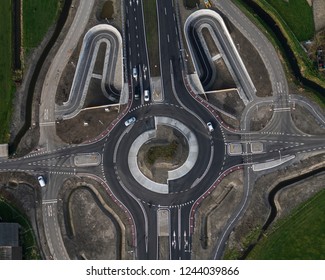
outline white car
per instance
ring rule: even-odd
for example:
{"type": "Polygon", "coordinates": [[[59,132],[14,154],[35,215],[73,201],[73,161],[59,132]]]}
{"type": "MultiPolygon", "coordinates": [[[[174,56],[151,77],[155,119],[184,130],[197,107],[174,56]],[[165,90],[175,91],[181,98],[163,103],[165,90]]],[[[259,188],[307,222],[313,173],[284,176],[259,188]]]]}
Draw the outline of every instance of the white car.
{"type": "Polygon", "coordinates": [[[46,183],[45,185],[45,181],[43,177],[44,176],[38,176],[38,178],[37,178],[39,183],[41,187],[45,187],[46,183]]]}
{"type": "Polygon", "coordinates": [[[131,117],[131,118],[125,121],[125,126],[129,126],[130,125],[136,121],[136,118],[135,117],[131,117]]]}
{"type": "Polygon", "coordinates": [[[150,90],[145,90],[144,93],[144,101],[148,102],[150,100],[149,91],[150,90]]]}
{"type": "Polygon", "coordinates": [[[135,66],[133,69],[132,75],[134,79],[137,79],[137,69],[135,66]]]}
{"type": "Polygon", "coordinates": [[[214,128],[211,122],[208,122],[207,125],[209,132],[215,131],[214,130],[214,128]]]}

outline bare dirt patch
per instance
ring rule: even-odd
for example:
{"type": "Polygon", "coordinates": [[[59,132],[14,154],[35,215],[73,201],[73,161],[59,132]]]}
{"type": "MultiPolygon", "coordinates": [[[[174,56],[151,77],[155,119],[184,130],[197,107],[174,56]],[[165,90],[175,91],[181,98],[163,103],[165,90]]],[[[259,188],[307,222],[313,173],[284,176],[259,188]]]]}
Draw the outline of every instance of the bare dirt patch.
{"type": "Polygon", "coordinates": [[[254,111],[251,118],[250,123],[250,130],[253,131],[259,131],[263,129],[271,119],[273,115],[273,113],[272,106],[268,105],[265,105],[261,106],[255,106],[254,111]]]}
{"type": "Polygon", "coordinates": [[[209,50],[209,52],[211,55],[211,57],[213,57],[218,54],[220,53],[220,52],[215,44],[213,39],[208,28],[202,28],[202,34],[205,41],[209,50]]]}
{"type": "Polygon", "coordinates": [[[92,139],[99,135],[104,131],[105,131],[108,126],[117,116],[119,111],[123,110],[126,105],[120,106],[114,106],[108,107],[110,111],[106,112],[104,108],[85,110],[81,111],[77,116],[71,119],[67,120],[58,121],[56,125],[56,131],[61,140],[67,143],[71,143],[78,144],[92,139]],[[85,121],[88,125],[84,126],[85,121]],[[82,131],[82,133],[79,132],[82,131]]]}
{"type": "Polygon", "coordinates": [[[239,53],[248,72],[257,91],[256,94],[259,97],[263,97],[272,96],[272,89],[271,84],[267,70],[259,54],[255,48],[243,34],[228,20],[224,18],[224,19],[227,24],[228,29],[230,34],[239,53]]]}
{"type": "Polygon", "coordinates": [[[307,109],[299,105],[295,105],[295,110],[291,110],[291,115],[294,123],[297,127],[300,130],[305,133],[310,134],[324,134],[325,136],[325,129],[321,127],[317,120],[314,117],[307,109]]]}
{"type": "Polygon", "coordinates": [[[102,74],[103,72],[104,63],[106,50],[107,48],[107,44],[103,42],[102,42],[99,47],[97,54],[97,56],[93,71],[94,73],[98,74],[102,74]]]}
{"type": "Polygon", "coordinates": [[[227,67],[223,59],[221,58],[222,59],[215,60],[213,63],[214,66],[216,70],[217,75],[215,80],[211,87],[211,89],[218,90],[233,88],[236,88],[236,84],[227,67]]]}
{"type": "Polygon", "coordinates": [[[70,239],[71,243],[80,244],[84,245],[81,247],[72,245],[69,251],[70,255],[80,256],[89,259],[118,259],[119,247],[117,243],[116,237],[120,236],[119,229],[115,224],[112,217],[101,206],[94,195],[89,189],[80,187],[70,194],[68,203],[69,205],[69,215],[71,227],[73,228],[73,233],[70,239]],[[93,233],[94,229],[96,229],[96,234],[93,233]]]}
{"type": "Polygon", "coordinates": [[[184,136],[178,131],[170,127],[161,125],[162,126],[158,126],[157,134],[156,138],[149,142],[144,144],[140,149],[138,153],[138,165],[142,173],[149,178],[154,181],[160,183],[167,183],[168,175],[168,170],[173,170],[181,166],[185,161],[188,155],[188,145],[186,140],[184,136]],[[168,150],[165,150],[167,146],[168,150]]]}
{"type": "Polygon", "coordinates": [[[192,259],[212,259],[216,243],[224,227],[241,198],[243,191],[242,184],[243,186],[243,171],[239,170],[232,173],[225,177],[212,193],[203,201],[195,215],[195,227],[193,236],[192,259]]]}
{"type": "Polygon", "coordinates": [[[322,0],[313,0],[313,10],[315,26],[316,31],[320,31],[321,29],[325,28],[325,2],[322,0]]]}
{"type": "Polygon", "coordinates": [[[133,255],[130,252],[135,249],[132,246],[132,236],[131,229],[128,218],[125,213],[110,197],[101,184],[89,178],[81,177],[83,178],[71,178],[64,183],[60,190],[58,198],[58,218],[64,243],[71,259],[132,259],[133,255]]]}
{"type": "Polygon", "coordinates": [[[224,92],[210,93],[206,94],[207,98],[208,98],[208,102],[217,107],[234,116],[239,120],[245,107],[245,105],[243,102],[240,98],[238,92],[233,90],[234,91],[224,92]]]}
{"type": "Polygon", "coordinates": [[[228,116],[222,113],[218,112],[219,115],[223,122],[229,126],[230,127],[234,129],[239,129],[240,127],[240,122],[239,120],[235,118],[235,119],[228,116]]]}

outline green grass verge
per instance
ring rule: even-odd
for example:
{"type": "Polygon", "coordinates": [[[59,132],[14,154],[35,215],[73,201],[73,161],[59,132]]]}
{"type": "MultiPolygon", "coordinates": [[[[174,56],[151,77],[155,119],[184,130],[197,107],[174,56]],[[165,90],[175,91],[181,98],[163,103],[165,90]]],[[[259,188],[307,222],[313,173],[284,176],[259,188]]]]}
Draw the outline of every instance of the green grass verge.
{"type": "Polygon", "coordinates": [[[114,12],[114,8],[113,3],[112,1],[106,1],[104,4],[100,15],[101,19],[109,19],[109,20],[113,19],[114,12]]]}
{"type": "Polygon", "coordinates": [[[290,28],[287,24],[275,9],[265,0],[252,0],[257,3],[270,15],[280,28],[282,32],[286,38],[290,47],[294,54],[297,60],[302,76],[316,83],[325,88],[325,79],[319,72],[312,61],[310,60],[300,44],[298,39],[290,28]]]}
{"type": "MultiPolygon", "coordinates": [[[[0,15],[1,13],[0,23],[0,90],[0,143],[8,143],[10,136],[9,124],[10,124],[12,112],[12,102],[15,90],[15,86],[13,82],[14,76],[18,74],[13,73],[12,66],[13,53],[12,36],[12,0],[2,1],[0,8],[0,15]]],[[[43,38],[49,27],[54,21],[62,4],[62,0],[49,0],[45,1],[41,0],[30,0],[26,1],[23,1],[23,45],[28,54],[30,49],[37,46],[43,38]]]]}
{"type": "Polygon", "coordinates": [[[0,15],[1,13],[0,22],[0,85],[0,143],[7,143],[9,140],[9,125],[11,117],[12,106],[12,102],[13,94],[15,90],[14,84],[12,78],[12,59],[13,55],[12,50],[13,50],[12,43],[12,1],[2,1],[0,8],[0,15]]]}
{"type": "Polygon", "coordinates": [[[31,226],[27,218],[14,207],[0,197],[0,216],[3,222],[8,222],[17,223],[21,226],[20,235],[20,241],[22,248],[23,255],[23,259],[40,259],[40,257],[35,237],[31,226]]]}
{"type": "Polygon", "coordinates": [[[149,59],[150,69],[150,73],[152,77],[160,76],[160,69],[159,48],[158,25],[156,2],[155,0],[143,0],[143,6],[144,18],[146,34],[147,46],[149,59]]]}
{"type": "Polygon", "coordinates": [[[313,14],[312,7],[308,4],[306,0],[296,0],[292,1],[276,0],[265,0],[272,6],[273,6],[278,13],[287,24],[293,32],[299,41],[305,41],[313,38],[314,36],[315,30],[313,18],[313,14]]]}
{"type": "Polygon", "coordinates": [[[191,9],[195,8],[200,5],[200,0],[183,0],[183,3],[186,8],[191,9]]]}
{"type": "Polygon", "coordinates": [[[31,49],[37,47],[40,43],[44,37],[50,26],[53,24],[59,13],[60,9],[63,5],[64,0],[28,0],[23,2],[23,46],[27,55],[31,49]]]}
{"type": "Polygon", "coordinates": [[[325,260],[325,190],[322,190],[309,200],[295,210],[291,216],[278,222],[273,228],[273,231],[265,236],[256,246],[249,255],[248,259],[268,260],[273,259],[284,259],[288,260],[293,259],[302,259],[325,260]]]}

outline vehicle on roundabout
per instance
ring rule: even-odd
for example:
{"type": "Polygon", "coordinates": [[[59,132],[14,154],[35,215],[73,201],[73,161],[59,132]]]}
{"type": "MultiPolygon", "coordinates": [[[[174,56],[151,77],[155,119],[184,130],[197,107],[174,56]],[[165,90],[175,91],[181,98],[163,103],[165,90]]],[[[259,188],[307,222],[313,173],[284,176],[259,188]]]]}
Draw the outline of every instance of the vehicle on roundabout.
{"type": "Polygon", "coordinates": [[[135,117],[133,117],[129,118],[129,119],[124,122],[126,123],[124,123],[126,127],[134,123],[135,123],[136,119],[135,117]]]}
{"type": "Polygon", "coordinates": [[[209,132],[215,131],[214,130],[214,128],[211,122],[208,122],[207,125],[209,132]]]}
{"type": "Polygon", "coordinates": [[[45,181],[43,177],[44,176],[38,176],[37,178],[40,186],[43,187],[47,186],[46,185],[45,181]]]}

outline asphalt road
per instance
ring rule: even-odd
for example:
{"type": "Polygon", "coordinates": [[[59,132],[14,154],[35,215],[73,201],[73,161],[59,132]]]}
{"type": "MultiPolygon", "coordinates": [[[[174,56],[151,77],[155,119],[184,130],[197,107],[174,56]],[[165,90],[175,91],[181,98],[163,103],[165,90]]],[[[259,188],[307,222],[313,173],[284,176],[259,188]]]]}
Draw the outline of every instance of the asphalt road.
{"type": "MultiPolygon", "coordinates": [[[[177,20],[173,1],[157,0],[157,5],[159,25],[161,70],[164,90],[164,103],[146,103],[133,100],[133,91],[130,96],[129,111],[105,135],[93,142],[80,145],[57,146],[51,142],[55,127],[52,123],[54,119],[53,107],[55,100],[47,100],[48,94],[43,92],[41,110],[48,109],[47,118],[43,114],[40,120],[48,123],[49,131],[42,129],[41,149],[22,158],[4,160],[0,160],[0,171],[4,172],[9,171],[26,172],[37,175],[43,174],[48,184],[42,191],[43,197],[43,219],[45,230],[45,235],[51,254],[48,258],[63,259],[69,258],[64,246],[58,224],[56,212],[58,192],[65,179],[77,175],[95,177],[109,187],[114,196],[130,212],[135,230],[134,242],[136,259],[157,259],[159,252],[157,233],[157,210],[162,209],[169,209],[169,227],[170,259],[191,259],[191,251],[195,209],[213,186],[230,170],[241,165],[245,168],[246,173],[243,199],[227,223],[216,246],[215,258],[220,258],[228,236],[245,209],[251,193],[250,184],[250,166],[255,163],[295,154],[324,151],[325,147],[323,137],[303,134],[295,128],[287,110],[279,110],[274,116],[269,126],[261,132],[232,131],[223,126],[211,113],[204,102],[199,102],[189,94],[185,85],[177,20]],[[154,117],[158,115],[172,117],[187,125],[199,140],[199,157],[192,170],[183,177],[171,182],[170,187],[171,192],[166,195],[150,192],[133,180],[127,165],[128,150],[136,137],[144,131],[154,127],[154,117]],[[264,143],[266,153],[251,155],[229,156],[226,152],[226,143],[239,142],[259,141],[264,143]],[[75,154],[98,152],[103,160],[99,166],[89,167],[79,167],[74,165],[75,154]],[[123,122],[134,115],[138,120],[134,124],[126,128],[123,122]],[[209,134],[206,125],[210,120],[216,129],[209,134]]],[[[150,87],[150,77],[144,30],[141,1],[125,1],[125,40],[127,56],[128,82],[132,90],[138,85],[143,89],[150,87]],[[132,77],[133,66],[138,68],[138,79],[132,77]]],[[[288,89],[282,68],[271,52],[266,52],[264,59],[269,67],[274,67],[268,70],[271,76],[277,108],[288,105],[288,89]]],[[[235,17],[237,22],[247,29],[244,34],[270,47],[264,37],[255,34],[255,30],[239,12],[225,0],[217,3],[231,19],[235,17]]],[[[64,64],[60,56],[55,56],[48,75],[61,71],[64,64]]],[[[88,6],[82,0],[76,15],[88,17],[88,12],[93,2],[87,2],[88,6]]],[[[45,83],[44,88],[55,90],[56,80],[50,85],[45,83]]],[[[82,31],[72,29],[77,35],[82,31]]],[[[73,40],[68,35],[67,40],[73,40]]]]}
{"type": "Polygon", "coordinates": [[[141,95],[140,101],[134,101],[132,106],[137,106],[144,103],[143,96],[143,91],[150,88],[150,71],[149,66],[144,23],[142,1],[128,0],[124,0],[125,6],[125,41],[127,61],[127,65],[129,84],[133,85],[132,86],[132,94],[131,98],[135,98],[134,97],[136,86],[141,95]],[[133,68],[137,68],[137,76],[135,79],[132,75],[133,68]]]}

